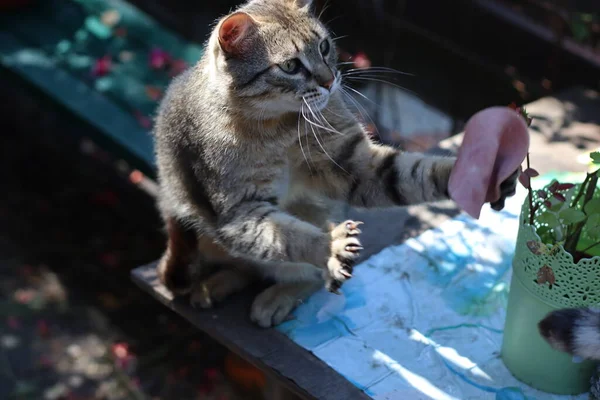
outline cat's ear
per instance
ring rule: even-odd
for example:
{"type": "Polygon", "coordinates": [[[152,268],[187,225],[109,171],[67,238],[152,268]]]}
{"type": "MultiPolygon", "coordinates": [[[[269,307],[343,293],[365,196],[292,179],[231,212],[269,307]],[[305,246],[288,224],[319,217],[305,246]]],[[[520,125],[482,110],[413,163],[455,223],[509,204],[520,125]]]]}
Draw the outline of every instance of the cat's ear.
{"type": "Polygon", "coordinates": [[[226,54],[239,55],[250,49],[251,46],[250,39],[256,26],[255,22],[250,15],[243,12],[237,12],[225,18],[220,24],[218,37],[220,46],[226,54]]]}

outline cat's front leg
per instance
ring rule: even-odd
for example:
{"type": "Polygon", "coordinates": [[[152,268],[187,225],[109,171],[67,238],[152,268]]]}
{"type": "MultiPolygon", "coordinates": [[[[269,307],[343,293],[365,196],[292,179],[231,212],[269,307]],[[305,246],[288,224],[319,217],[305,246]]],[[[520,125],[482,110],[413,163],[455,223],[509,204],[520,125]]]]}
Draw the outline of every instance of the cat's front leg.
{"type": "Polygon", "coordinates": [[[291,312],[313,294],[322,288],[322,284],[317,282],[303,282],[299,283],[278,283],[268,288],[257,296],[252,304],[250,317],[252,321],[262,327],[266,328],[278,325],[286,320],[291,312]]]}
{"type": "MultiPolygon", "coordinates": [[[[358,126],[345,135],[332,138],[326,144],[328,152],[333,154],[333,162],[324,159],[318,166],[321,171],[320,175],[311,179],[324,181],[316,184],[329,195],[339,200],[344,200],[355,206],[369,208],[374,207],[403,206],[449,199],[448,187],[450,176],[456,162],[456,157],[445,157],[419,153],[403,152],[390,146],[374,144],[358,126]],[[326,180],[335,180],[335,185],[327,184],[326,180]],[[338,188],[334,191],[327,191],[328,186],[338,188]],[[340,173],[341,167],[345,173],[340,173]]],[[[506,198],[513,195],[519,172],[512,175],[501,184],[501,197],[491,205],[497,210],[502,209],[506,198]]],[[[467,175],[464,179],[470,179],[467,175]]]]}
{"type": "MultiPolygon", "coordinates": [[[[253,202],[249,201],[230,210],[230,214],[222,218],[225,222],[218,227],[218,233],[222,242],[228,247],[234,256],[254,259],[263,276],[272,278],[278,281],[322,281],[324,277],[327,281],[343,281],[351,276],[351,269],[361,249],[355,222],[347,221],[341,227],[330,232],[326,232],[315,226],[292,216],[268,202],[253,202]],[[331,280],[329,274],[336,274],[331,280]]],[[[331,288],[336,288],[332,283],[331,288]]]]}

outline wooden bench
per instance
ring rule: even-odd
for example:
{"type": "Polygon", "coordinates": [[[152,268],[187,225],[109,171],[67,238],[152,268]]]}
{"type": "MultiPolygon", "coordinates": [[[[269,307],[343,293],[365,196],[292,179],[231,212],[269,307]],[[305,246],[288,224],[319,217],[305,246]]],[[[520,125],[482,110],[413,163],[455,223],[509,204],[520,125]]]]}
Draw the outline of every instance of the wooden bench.
{"type": "Polygon", "coordinates": [[[192,64],[200,58],[202,51],[200,46],[186,42],[176,35],[162,28],[153,19],[121,0],[52,0],[34,2],[29,6],[0,12],[0,78],[18,79],[61,105],[68,116],[85,122],[89,130],[86,134],[139,169],[152,175],[154,162],[152,138],[149,133],[153,116],[161,94],[174,75],[186,64],[192,64]],[[151,68],[150,63],[151,53],[156,49],[167,52],[173,61],[163,68],[151,68]]]}

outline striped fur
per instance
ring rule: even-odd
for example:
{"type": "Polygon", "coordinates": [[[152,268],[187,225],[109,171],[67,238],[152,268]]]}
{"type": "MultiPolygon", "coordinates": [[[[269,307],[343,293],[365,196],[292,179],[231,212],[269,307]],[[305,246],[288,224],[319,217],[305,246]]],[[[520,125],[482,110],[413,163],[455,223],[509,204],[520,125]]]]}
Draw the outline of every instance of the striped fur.
{"type": "Polygon", "coordinates": [[[588,308],[574,308],[570,309],[563,309],[551,312],[538,324],[540,333],[552,347],[560,351],[569,353],[584,359],[600,360],[600,310],[588,308]]]}
{"type": "Polygon", "coordinates": [[[324,284],[334,292],[351,276],[353,265],[361,251],[359,222],[347,221],[337,225],[329,223],[333,201],[343,201],[359,207],[403,206],[449,198],[447,184],[455,159],[400,152],[393,148],[372,143],[344,100],[333,42],[327,30],[312,14],[307,0],[252,0],[217,23],[200,62],[172,82],[160,106],[154,130],[160,189],[158,205],[167,226],[168,246],[158,268],[160,279],[176,293],[191,293],[192,303],[206,308],[258,278],[272,278],[276,284],[257,297],[252,307],[251,318],[263,327],[280,323],[298,303],[324,284]]]}

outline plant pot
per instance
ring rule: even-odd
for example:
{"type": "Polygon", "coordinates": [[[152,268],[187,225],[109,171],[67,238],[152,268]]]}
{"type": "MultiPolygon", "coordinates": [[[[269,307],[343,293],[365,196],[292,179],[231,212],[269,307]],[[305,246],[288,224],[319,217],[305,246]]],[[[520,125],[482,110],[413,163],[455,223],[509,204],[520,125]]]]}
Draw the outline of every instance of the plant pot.
{"type": "Polygon", "coordinates": [[[506,366],[516,378],[537,389],[555,394],[574,395],[589,391],[591,378],[595,365],[592,361],[574,362],[571,355],[552,349],[539,333],[537,325],[549,312],[557,309],[588,306],[600,304],[600,257],[586,258],[574,265],[572,256],[560,246],[553,252],[540,255],[535,254],[527,247],[527,242],[534,241],[541,242],[535,227],[525,223],[529,208],[526,200],[522,210],[516,248],[513,264],[513,272],[510,289],[502,348],[502,357],[506,366]],[[547,283],[537,284],[537,272],[545,265],[551,268],[556,279],[553,285],[547,283]]]}

